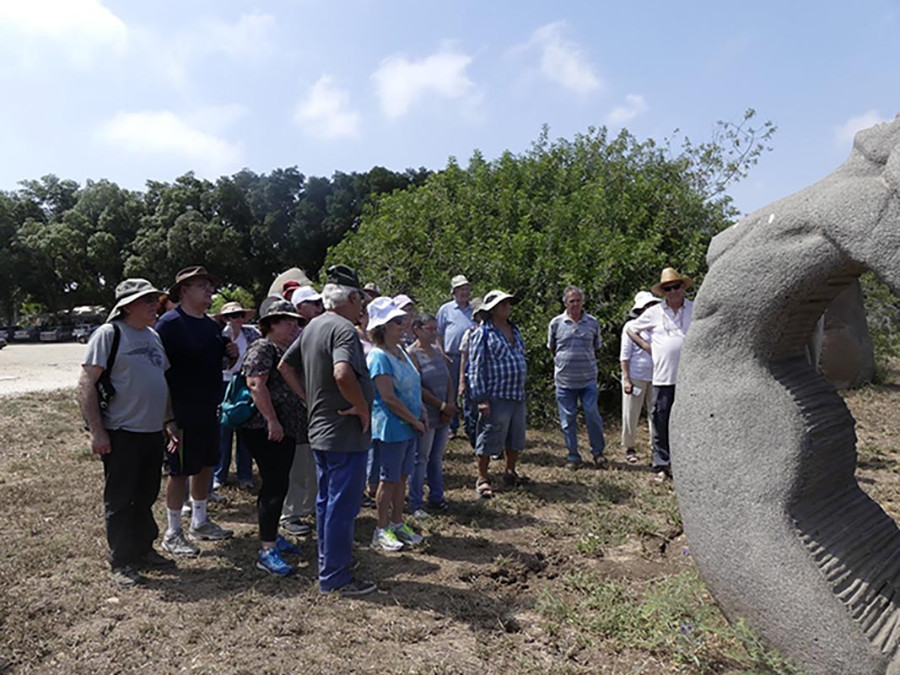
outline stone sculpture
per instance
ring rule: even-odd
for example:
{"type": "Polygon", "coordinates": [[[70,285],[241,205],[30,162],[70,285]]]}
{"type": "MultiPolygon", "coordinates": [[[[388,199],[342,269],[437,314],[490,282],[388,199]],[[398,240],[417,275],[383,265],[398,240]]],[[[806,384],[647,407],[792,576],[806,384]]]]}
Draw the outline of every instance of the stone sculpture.
{"type": "Polygon", "coordinates": [[[745,617],[767,640],[812,673],[900,673],[900,529],[857,485],[854,421],[839,394],[808,364],[805,348],[818,318],[834,299],[868,268],[900,293],[900,115],[894,121],[862,131],[856,137],[850,159],[822,181],[755,212],[713,239],[708,253],[709,271],[697,296],[692,325],[681,361],[672,426],[673,470],[685,531],[699,568],[720,605],[730,617],[745,617]]]}

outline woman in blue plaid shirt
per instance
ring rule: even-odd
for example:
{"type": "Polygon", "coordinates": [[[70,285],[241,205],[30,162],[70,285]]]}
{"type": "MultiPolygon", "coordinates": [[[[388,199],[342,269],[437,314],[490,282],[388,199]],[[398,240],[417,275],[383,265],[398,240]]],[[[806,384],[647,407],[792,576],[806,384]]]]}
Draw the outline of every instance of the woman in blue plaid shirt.
{"type": "Polygon", "coordinates": [[[468,389],[472,399],[477,404],[479,414],[477,427],[475,452],[478,466],[476,491],[481,498],[491,498],[493,494],[488,469],[490,458],[505,454],[506,464],[503,480],[504,487],[520,485],[528,480],[516,473],[516,461],[525,444],[525,385],[527,369],[525,354],[525,345],[519,330],[509,319],[513,302],[517,301],[514,296],[499,290],[493,290],[486,295],[481,310],[488,313],[488,317],[482,326],[472,333],[467,367],[468,389]]]}

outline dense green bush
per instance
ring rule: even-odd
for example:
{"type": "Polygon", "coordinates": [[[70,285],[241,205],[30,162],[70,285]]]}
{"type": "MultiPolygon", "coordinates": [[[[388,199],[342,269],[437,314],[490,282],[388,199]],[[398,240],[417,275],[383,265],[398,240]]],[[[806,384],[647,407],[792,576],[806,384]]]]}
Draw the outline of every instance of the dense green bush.
{"type": "MultiPolygon", "coordinates": [[[[511,317],[520,326],[527,345],[529,369],[529,424],[542,425],[556,420],[552,360],[546,346],[547,323],[562,310],[561,295],[567,283],[583,287],[586,294],[585,310],[599,318],[605,342],[600,358],[603,408],[617,410],[619,334],[635,293],[656,283],[663,267],[672,266],[700,281],[705,269],[705,254],[711,237],[730,224],[733,210],[713,175],[728,164],[725,146],[686,146],[678,155],[651,140],[641,142],[625,131],[610,139],[605,128],[593,129],[570,140],[549,141],[546,130],[525,154],[506,153],[490,162],[476,151],[465,169],[453,160],[419,187],[383,196],[364,213],[362,226],[329,251],[328,263],[343,262],[356,267],[365,281],[376,280],[387,294],[408,293],[424,308],[433,311],[449,298],[450,276],[463,272],[474,283],[474,295],[482,295],[494,287],[513,292],[522,300],[511,317]]],[[[740,161],[752,163],[756,156],[751,152],[740,161]]]]}

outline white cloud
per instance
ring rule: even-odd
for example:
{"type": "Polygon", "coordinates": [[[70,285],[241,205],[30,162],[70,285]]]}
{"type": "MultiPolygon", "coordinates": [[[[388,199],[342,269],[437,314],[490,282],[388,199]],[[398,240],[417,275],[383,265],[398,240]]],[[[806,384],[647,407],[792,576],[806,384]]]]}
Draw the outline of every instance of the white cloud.
{"type": "Polygon", "coordinates": [[[889,121],[889,119],[882,117],[877,110],[871,110],[863,114],[849,119],[842,125],[834,128],[834,139],[836,144],[841,145],[845,145],[852,142],[857,132],[875,125],[881,123],[889,121]]]}
{"type": "Polygon", "coordinates": [[[161,73],[166,80],[179,87],[187,88],[189,84],[189,70],[197,60],[213,56],[224,55],[240,62],[258,62],[269,58],[274,52],[274,40],[271,33],[276,24],[275,18],[270,14],[253,13],[243,15],[233,23],[211,18],[190,26],[183,26],[173,35],[160,34],[154,31],[136,31],[136,41],[148,67],[161,73]]]}
{"type": "Polygon", "coordinates": [[[200,173],[219,175],[239,170],[243,160],[243,149],[239,143],[233,143],[200,129],[167,110],[118,113],[110,120],[101,125],[97,132],[98,139],[125,152],[141,157],[159,157],[185,160],[200,173]]]}
{"type": "Polygon", "coordinates": [[[543,26],[534,31],[529,42],[518,49],[537,48],[540,52],[540,72],[548,79],[570,90],[580,94],[586,94],[602,89],[603,84],[600,78],[596,75],[583,50],[578,44],[563,37],[563,32],[566,26],[565,22],[555,22],[543,26]]]}
{"type": "Polygon", "coordinates": [[[625,98],[625,104],[616,107],[606,116],[606,123],[611,126],[618,127],[623,125],[638,116],[646,112],[649,108],[643,96],[635,94],[628,94],[625,98]]]}
{"type": "Polygon", "coordinates": [[[338,87],[330,76],[324,74],[313,86],[308,96],[297,105],[294,115],[294,121],[310,135],[330,139],[358,136],[361,119],[360,113],[349,108],[349,92],[338,87]]]}
{"type": "Polygon", "coordinates": [[[408,113],[411,107],[426,95],[431,95],[446,99],[455,100],[462,99],[475,87],[465,72],[472,60],[470,56],[447,47],[419,61],[411,61],[402,56],[392,56],[383,60],[379,67],[372,75],[383,113],[390,118],[398,118],[408,113]]]}
{"type": "Polygon", "coordinates": [[[184,51],[201,55],[224,53],[237,58],[258,58],[268,56],[271,52],[270,30],[275,26],[275,18],[268,14],[253,13],[242,15],[235,23],[228,23],[216,19],[208,21],[181,36],[184,51]]]}
{"type": "Polygon", "coordinates": [[[130,31],[125,23],[98,0],[1,0],[0,5],[0,42],[5,50],[9,50],[21,65],[29,65],[40,55],[49,50],[62,50],[68,64],[84,68],[91,64],[98,52],[109,50],[120,54],[126,50],[130,31]]]}

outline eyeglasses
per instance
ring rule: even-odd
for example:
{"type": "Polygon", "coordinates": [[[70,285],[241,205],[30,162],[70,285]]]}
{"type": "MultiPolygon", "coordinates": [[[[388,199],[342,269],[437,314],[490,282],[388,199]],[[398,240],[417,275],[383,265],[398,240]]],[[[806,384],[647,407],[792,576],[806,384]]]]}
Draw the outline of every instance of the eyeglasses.
{"type": "Polygon", "coordinates": [[[670,292],[681,289],[683,285],[680,281],[679,283],[661,287],[663,292],[670,292]]]}

